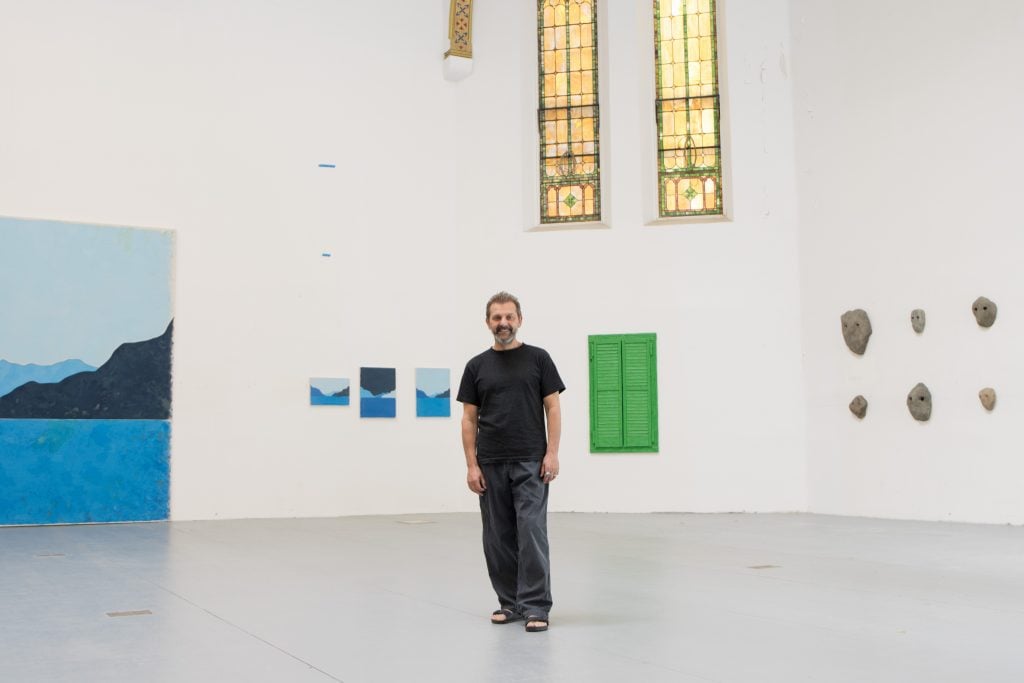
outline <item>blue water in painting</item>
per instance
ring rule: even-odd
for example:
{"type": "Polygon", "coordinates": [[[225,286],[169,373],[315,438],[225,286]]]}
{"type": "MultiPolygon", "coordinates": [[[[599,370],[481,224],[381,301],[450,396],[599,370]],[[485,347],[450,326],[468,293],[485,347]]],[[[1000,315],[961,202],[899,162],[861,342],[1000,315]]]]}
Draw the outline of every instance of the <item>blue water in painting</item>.
{"type": "Polygon", "coordinates": [[[349,405],[349,396],[315,395],[311,394],[310,401],[310,405],[334,405],[345,406],[349,405]]]}
{"type": "Polygon", "coordinates": [[[422,417],[450,417],[450,398],[444,396],[443,398],[418,396],[416,400],[417,404],[417,416],[422,417]]]}
{"type": "Polygon", "coordinates": [[[0,524],[35,524],[163,520],[169,517],[169,454],[170,422],[162,420],[80,420],[0,419],[0,524]]]}
{"type": "Polygon", "coordinates": [[[361,400],[360,417],[382,417],[391,418],[396,416],[396,399],[392,397],[370,397],[362,396],[361,400]]]}

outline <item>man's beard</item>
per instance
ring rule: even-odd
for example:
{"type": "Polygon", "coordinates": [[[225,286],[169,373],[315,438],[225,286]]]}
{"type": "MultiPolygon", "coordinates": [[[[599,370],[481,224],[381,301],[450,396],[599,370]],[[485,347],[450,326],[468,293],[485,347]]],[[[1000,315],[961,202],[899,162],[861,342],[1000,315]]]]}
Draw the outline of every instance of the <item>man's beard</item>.
{"type": "Polygon", "coordinates": [[[509,327],[499,326],[493,334],[496,343],[503,346],[508,346],[516,342],[516,331],[509,327]],[[503,334],[508,332],[509,336],[507,339],[502,339],[499,335],[503,334]]]}

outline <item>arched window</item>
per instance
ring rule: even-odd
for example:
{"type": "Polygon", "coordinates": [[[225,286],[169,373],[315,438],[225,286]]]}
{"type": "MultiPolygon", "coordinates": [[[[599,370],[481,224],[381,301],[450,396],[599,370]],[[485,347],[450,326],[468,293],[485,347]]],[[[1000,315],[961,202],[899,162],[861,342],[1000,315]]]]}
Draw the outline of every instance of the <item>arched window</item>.
{"type": "Polygon", "coordinates": [[[538,123],[540,134],[540,217],[543,224],[601,220],[600,188],[596,0],[538,0],[539,87],[538,123]]]}
{"type": "Polygon", "coordinates": [[[654,0],[656,77],[656,103],[658,134],[659,215],[665,217],[722,214],[722,184],[715,0],[654,0]]]}

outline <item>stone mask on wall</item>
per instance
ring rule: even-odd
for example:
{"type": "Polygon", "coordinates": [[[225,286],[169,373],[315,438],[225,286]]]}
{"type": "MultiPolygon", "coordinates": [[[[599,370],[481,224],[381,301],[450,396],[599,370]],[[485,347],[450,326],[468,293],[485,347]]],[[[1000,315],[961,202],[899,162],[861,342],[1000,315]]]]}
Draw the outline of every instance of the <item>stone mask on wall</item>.
{"type": "Polygon", "coordinates": [[[932,409],[932,399],[931,394],[927,386],[922,383],[918,383],[911,391],[907,398],[908,409],[915,420],[922,421],[929,421],[932,409]]]}
{"type": "Polygon", "coordinates": [[[995,303],[984,297],[980,297],[973,302],[972,311],[977,321],[978,325],[988,328],[994,324],[997,313],[997,308],[995,303]]]}
{"type": "Polygon", "coordinates": [[[863,355],[872,332],[871,324],[866,312],[861,309],[855,309],[844,313],[841,317],[843,338],[850,350],[859,355],[863,355]]]}
{"type": "Polygon", "coordinates": [[[926,322],[925,311],[921,309],[914,309],[911,314],[911,321],[913,330],[917,333],[923,332],[926,322]]]}
{"type": "Polygon", "coordinates": [[[857,417],[861,419],[865,417],[868,404],[865,398],[861,395],[856,395],[849,405],[850,411],[857,417]]]}
{"type": "Polygon", "coordinates": [[[996,393],[994,389],[990,388],[983,388],[979,393],[979,398],[984,408],[989,411],[993,410],[996,402],[996,393]]]}

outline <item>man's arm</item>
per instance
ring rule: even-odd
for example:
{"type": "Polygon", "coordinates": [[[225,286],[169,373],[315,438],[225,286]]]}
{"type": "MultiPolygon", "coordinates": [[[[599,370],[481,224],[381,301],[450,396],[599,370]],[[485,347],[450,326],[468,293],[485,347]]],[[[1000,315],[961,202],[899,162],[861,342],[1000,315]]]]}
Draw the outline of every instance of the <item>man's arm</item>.
{"type": "Polygon", "coordinates": [[[481,495],[485,492],[486,486],[482,472],[477,461],[476,446],[478,423],[478,406],[464,402],[461,427],[462,435],[462,440],[467,466],[467,484],[472,492],[481,495]]]}
{"type": "Polygon", "coordinates": [[[545,483],[550,483],[559,474],[559,461],[558,456],[561,428],[560,403],[559,395],[557,391],[544,397],[543,402],[547,420],[547,450],[543,460],[540,473],[545,483]]]}

